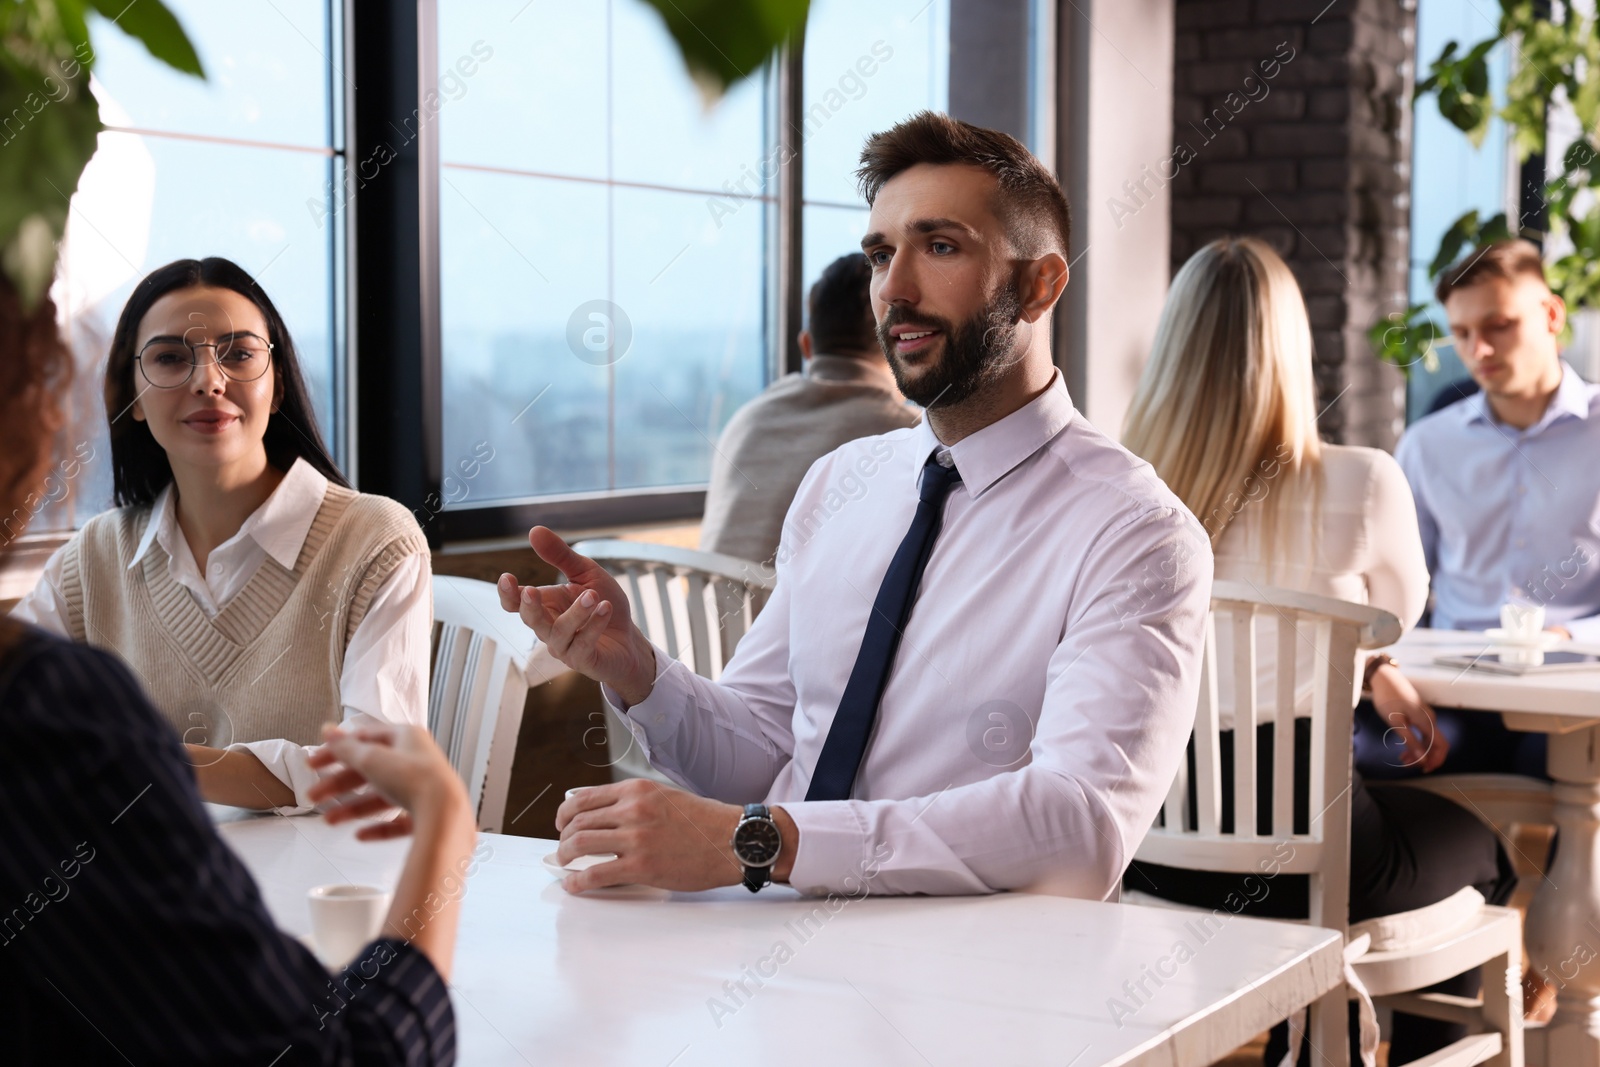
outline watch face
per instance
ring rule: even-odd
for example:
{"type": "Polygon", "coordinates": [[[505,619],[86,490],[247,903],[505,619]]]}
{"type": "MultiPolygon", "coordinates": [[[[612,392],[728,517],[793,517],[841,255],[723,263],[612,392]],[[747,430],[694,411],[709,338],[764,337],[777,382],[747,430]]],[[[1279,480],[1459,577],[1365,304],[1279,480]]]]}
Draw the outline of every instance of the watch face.
{"type": "Polygon", "coordinates": [[[733,848],[738,859],[747,866],[757,867],[768,866],[775,862],[781,845],[781,834],[775,823],[771,819],[757,818],[744,821],[737,827],[733,841],[733,848]]]}

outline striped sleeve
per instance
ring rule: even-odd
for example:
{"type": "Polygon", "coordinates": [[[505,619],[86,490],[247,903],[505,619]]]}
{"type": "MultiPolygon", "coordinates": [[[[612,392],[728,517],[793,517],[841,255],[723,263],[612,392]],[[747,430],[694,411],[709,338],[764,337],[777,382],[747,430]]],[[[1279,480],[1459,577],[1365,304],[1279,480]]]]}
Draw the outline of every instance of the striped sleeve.
{"type": "Polygon", "coordinates": [[[82,1048],[108,1062],[434,1065],[454,1063],[454,1020],[445,984],[426,957],[403,941],[377,941],[340,975],[330,975],[301,944],[276,929],[248,872],[209,824],[177,738],[113,656],[35,633],[11,648],[0,671],[0,824],[8,827],[0,858],[0,933],[0,987],[20,991],[21,1044],[42,1054],[82,1048]]]}

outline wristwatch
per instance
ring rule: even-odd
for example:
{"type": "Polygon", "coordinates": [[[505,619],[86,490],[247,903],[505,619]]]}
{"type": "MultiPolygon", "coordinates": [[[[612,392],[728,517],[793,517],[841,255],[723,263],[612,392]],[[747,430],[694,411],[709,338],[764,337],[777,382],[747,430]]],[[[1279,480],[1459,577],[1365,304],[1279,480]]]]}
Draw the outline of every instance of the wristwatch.
{"type": "Polygon", "coordinates": [[[732,837],[732,850],[744,869],[743,884],[752,892],[756,892],[771,882],[771,869],[778,857],[782,841],[780,831],[767,806],[760,804],[747,804],[732,837]]]}
{"type": "Polygon", "coordinates": [[[1365,666],[1362,684],[1361,697],[1370,699],[1372,692],[1372,680],[1378,669],[1385,666],[1399,668],[1399,663],[1395,658],[1385,653],[1380,652],[1371,657],[1365,666]]]}

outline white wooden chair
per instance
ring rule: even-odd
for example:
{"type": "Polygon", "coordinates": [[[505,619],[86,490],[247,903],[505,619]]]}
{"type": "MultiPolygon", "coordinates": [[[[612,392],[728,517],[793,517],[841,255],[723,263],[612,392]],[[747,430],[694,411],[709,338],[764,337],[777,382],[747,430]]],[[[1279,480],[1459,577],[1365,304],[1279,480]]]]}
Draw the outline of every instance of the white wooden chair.
{"type": "MultiPolygon", "coordinates": [[[[1400,626],[1392,615],[1370,607],[1240,581],[1214,583],[1194,736],[1194,782],[1182,765],[1157,823],[1135,853],[1138,860],[1172,867],[1266,877],[1298,873],[1309,876],[1310,923],[1346,934],[1347,979],[1390,1007],[1413,1014],[1467,1023],[1470,1036],[1418,1062],[1429,1067],[1462,1067],[1482,1063],[1506,1067],[1523,1067],[1520,985],[1521,936],[1519,915],[1510,909],[1484,905],[1474,890],[1424,909],[1361,924],[1352,940],[1348,906],[1352,712],[1358,690],[1357,650],[1381,647],[1399,638],[1400,626]],[[1287,725],[1291,718],[1299,672],[1296,651],[1306,641],[1314,647],[1308,833],[1294,833],[1294,729],[1276,728],[1267,762],[1274,772],[1267,833],[1258,832],[1257,725],[1265,720],[1287,725]],[[1228,676],[1233,694],[1233,829],[1223,833],[1218,681],[1228,676]],[[1258,618],[1275,630],[1276,686],[1263,709],[1256,685],[1258,618]],[[1477,966],[1484,970],[1481,1001],[1413,992],[1477,966]],[[1231,634],[1231,655],[1219,663],[1215,634],[1226,626],[1231,634]]],[[[1346,990],[1338,990],[1312,1006],[1309,1032],[1314,1054],[1341,1067],[1348,1062],[1346,990]]],[[[1170,901],[1128,890],[1123,901],[1171,907],[1170,901]]]]}
{"type": "Polygon", "coordinates": [[[433,651],[427,726],[466,785],[480,828],[494,833],[502,830],[512,767],[528,686],[523,673],[534,644],[533,634],[515,616],[502,611],[494,584],[465,578],[437,575],[433,577],[434,618],[433,651]]]}
{"type": "MultiPolygon", "coordinates": [[[[646,543],[617,540],[591,540],[573,545],[573,550],[596,561],[620,581],[629,599],[633,620],[656,645],[703,676],[715,680],[732,657],[736,647],[769,597],[774,581],[763,565],[726,555],[646,543]]],[[[639,776],[669,782],[649,765],[626,726],[611,709],[605,708],[608,755],[615,781],[639,776]]]]}

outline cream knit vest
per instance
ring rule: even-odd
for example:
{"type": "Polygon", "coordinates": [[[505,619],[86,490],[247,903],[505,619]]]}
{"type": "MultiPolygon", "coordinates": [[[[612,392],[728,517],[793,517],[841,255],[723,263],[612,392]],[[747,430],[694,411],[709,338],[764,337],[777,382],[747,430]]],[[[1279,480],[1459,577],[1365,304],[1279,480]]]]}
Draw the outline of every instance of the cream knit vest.
{"type": "Polygon", "coordinates": [[[340,681],[345,649],[376,592],[402,558],[427,551],[425,539],[411,514],[397,502],[330,484],[292,572],[268,556],[244,588],[213,618],[208,618],[188,590],[171,579],[168,554],[153,542],[139,566],[128,569],[151,515],[150,507],[124,508],[97,515],[68,543],[63,556],[63,589],[73,638],[115,653],[134,670],[146,692],[188,743],[213,746],[280,738],[304,745],[319,743],[321,723],[340,721],[340,681]]]}

